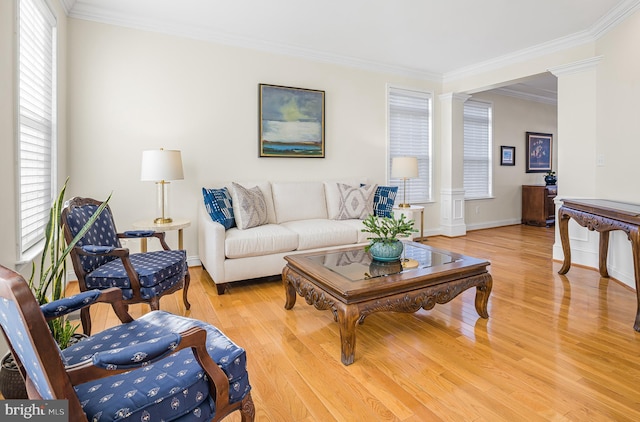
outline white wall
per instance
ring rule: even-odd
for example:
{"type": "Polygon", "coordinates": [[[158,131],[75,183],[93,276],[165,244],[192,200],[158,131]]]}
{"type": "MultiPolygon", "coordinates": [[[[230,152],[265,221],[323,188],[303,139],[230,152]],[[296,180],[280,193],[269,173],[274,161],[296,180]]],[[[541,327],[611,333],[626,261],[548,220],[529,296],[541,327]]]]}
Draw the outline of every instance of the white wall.
{"type": "MultiPolygon", "coordinates": [[[[640,40],[640,12],[637,12],[599,39],[595,44],[594,57],[599,59],[596,64],[586,69],[559,76],[559,133],[562,138],[559,167],[563,172],[563,182],[559,183],[559,197],[603,198],[640,204],[640,193],[635,185],[635,176],[640,148],[640,127],[638,123],[637,102],[640,92],[640,58],[637,53],[637,47],[640,40]],[[598,155],[604,159],[604,165],[597,165],[598,155]]],[[[634,271],[630,244],[625,233],[617,231],[612,233],[609,249],[608,271],[610,275],[635,288],[634,271]]],[[[598,268],[598,232],[590,232],[571,221],[569,233],[572,247],[572,259],[574,263],[598,268]]],[[[554,259],[564,259],[558,236],[554,248],[554,259]]]]}
{"type": "MultiPolygon", "coordinates": [[[[519,224],[521,220],[521,185],[544,185],[544,173],[526,173],[526,153],[525,135],[527,131],[534,132],[551,133],[554,137],[552,160],[552,168],[557,170],[557,146],[560,141],[556,135],[557,127],[557,106],[498,94],[494,90],[471,95],[473,99],[488,101],[492,103],[493,111],[493,199],[465,200],[465,219],[468,230],[512,224],[519,224]],[[515,166],[500,166],[500,146],[515,146],[516,157],[515,166]]],[[[561,171],[557,176],[561,179],[561,171]]]]}
{"type": "MultiPolygon", "coordinates": [[[[201,187],[231,180],[319,180],[363,175],[375,183],[386,183],[386,83],[433,91],[439,88],[433,83],[251,50],[79,20],[70,19],[69,42],[69,156],[70,193],[74,195],[104,198],[113,190],[112,207],[120,230],[128,229],[134,221],[153,217],[155,188],[151,183],[139,181],[141,151],[162,147],[182,150],[186,179],[172,183],[171,215],[195,220],[201,187]],[[263,83],[324,90],[326,98],[326,159],[258,158],[258,86],[263,83]]],[[[191,259],[197,255],[196,227],[185,229],[185,246],[191,259]]],[[[438,214],[425,216],[425,221],[439,222],[438,214]]]]}

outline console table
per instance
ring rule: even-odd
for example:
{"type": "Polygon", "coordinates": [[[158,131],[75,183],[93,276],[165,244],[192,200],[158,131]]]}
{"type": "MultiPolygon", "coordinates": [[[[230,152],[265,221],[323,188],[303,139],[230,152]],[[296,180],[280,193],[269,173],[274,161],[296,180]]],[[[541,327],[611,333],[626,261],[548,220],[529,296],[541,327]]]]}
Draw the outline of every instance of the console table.
{"type": "Polygon", "coordinates": [[[569,271],[571,264],[571,253],[568,232],[568,222],[571,217],[579,224],[591,231],[596,231],[600,233],[599,248],[599,272],[602,277],[609,277],[607,269],[607,257],[609,241],[609,232],[613,230],[621,230],[625,232],[632,245],[637,299],[638,304],[634,326],[635,331],[640,331],[640,236],[639,232],[640,224],[640,205],[601,199],[562,199],[563,204],[558,211],[558,224],[564,256],[564,263],[558,274],[565,274],[569,271]]]}

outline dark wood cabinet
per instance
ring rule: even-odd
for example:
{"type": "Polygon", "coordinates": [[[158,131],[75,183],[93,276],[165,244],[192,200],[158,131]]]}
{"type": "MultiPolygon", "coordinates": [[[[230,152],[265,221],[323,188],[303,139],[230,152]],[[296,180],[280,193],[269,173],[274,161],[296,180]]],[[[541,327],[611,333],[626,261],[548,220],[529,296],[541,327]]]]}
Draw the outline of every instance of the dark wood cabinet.
{"type": "Polygon", "coordinates": [[[557,194],[557,186],[553,185],[542,186],[540,185],[522,185],[522,224],[538,226],[549,226],[555,224],[555,208],[554,199],[557,194]]]}

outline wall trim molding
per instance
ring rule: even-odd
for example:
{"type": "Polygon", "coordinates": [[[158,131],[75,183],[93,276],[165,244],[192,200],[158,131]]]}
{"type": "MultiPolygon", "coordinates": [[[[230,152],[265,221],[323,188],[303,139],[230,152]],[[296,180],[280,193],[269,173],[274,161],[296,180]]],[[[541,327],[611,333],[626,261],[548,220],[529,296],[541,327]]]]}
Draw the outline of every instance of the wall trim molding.
{"type": "Polygon", "coordinates": [[[69,17],[102,23],[177,36],[290,56],[321,62],[329,63],[376,72],[395,74],[440,83],[447,83],[539,57],[543,55],[567,49],[594,41],[618,25],[640,8],[640,0],[624,0],[587,30],[478,63],[441,74],[424,70],[371,61],[278,43],[272,43],[246,37],[225,34],[200,27],[172,24],[160,24],[150,19],[130,17],[122,14],[107,12],[97,4],[88,5],[83,3],[78,4],[75,0],[59,0],[69,17]]]}

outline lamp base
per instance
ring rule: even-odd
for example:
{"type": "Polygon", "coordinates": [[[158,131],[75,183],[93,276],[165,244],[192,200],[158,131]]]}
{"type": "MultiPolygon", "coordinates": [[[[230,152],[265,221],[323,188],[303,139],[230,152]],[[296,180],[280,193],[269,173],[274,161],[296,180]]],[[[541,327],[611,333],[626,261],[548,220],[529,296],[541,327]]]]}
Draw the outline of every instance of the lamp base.
{"type": "Polygon", "coordinates": [[[410,204],[406,203],[403,203],[396,205],[400,208],[410,208],[411,206],[410,204]]]}
{"type": "Polygon", "coordinates": [[[172,222],[172,219],[170,218],[165,218],[159,217],[154,219],[154,224],[167,224],[172,222]]]}

